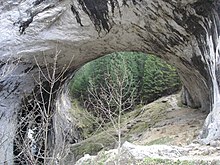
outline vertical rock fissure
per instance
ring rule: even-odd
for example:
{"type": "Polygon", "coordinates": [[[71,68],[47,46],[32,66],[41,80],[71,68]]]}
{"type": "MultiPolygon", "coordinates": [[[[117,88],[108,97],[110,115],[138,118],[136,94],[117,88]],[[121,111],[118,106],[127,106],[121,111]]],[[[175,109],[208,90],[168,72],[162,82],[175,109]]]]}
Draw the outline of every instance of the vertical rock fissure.
{"type": "Polygon", "coordinates": [[[207,30],[206,42],[207,42],[208,49],[207,56],[210,60],[206,59],[206,61],[211,78],[212,82],[212,91],[211,89],[212,95],[212,99],[211,110],[205,121],[204,127],[202,135],[202,139],[206,144],[210,143],[211,140],[216,140],[220,138],[220,129],[219,131],[220,121],[219,122],[218,118],[220,115],[219,110],[220,112],[220,95],[218,82],[217,77],[218,66],[220,63],[220,36],[218,32],[218,22],[216,22],[216,19],[212,19],[214,20],[209,22],[209,26],[207,30]],[[213,27],[214,31],[214,32],[210,31],[213,27]]]}

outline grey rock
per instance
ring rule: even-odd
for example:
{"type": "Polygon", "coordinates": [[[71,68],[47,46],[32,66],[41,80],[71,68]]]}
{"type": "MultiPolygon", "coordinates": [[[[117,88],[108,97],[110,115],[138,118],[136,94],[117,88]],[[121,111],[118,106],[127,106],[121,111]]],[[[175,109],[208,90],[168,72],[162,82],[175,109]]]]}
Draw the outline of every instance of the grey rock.
{"type": "MultiPolygon", "coordinates": [[[[210,111],[213,106],[214,94],[216,90],[213,86],[214,82],[218,79],[212,70],[211,64],[216,62],[210,57],[211,52],[218,52],[216,45],[219,37],[219,20],[220,16],[219,9],[220,5],[217,0],[204,2],[199,0],[186,0],[182,1],[176,0],[169,1],[165,0],[151,0],[133,1],[138,4],[133,4],[127,1],[127,5],[123,5],[122,0],[118,0],[118,5],[116,4],[113,13],[113,7],[97,4],[97,6],[84,6],[89,12],[82,9],[76,0],[59,0],[41,1],[30,0],[16,1],[6,0],[0,2],[0,30],[1,34],[0,39],[0,81],[0,116],[2,116],[0,122],[0,134],[5,140],[0,149],[0,160],[4,161],[8,161],[8,164],[12,164],[13,156],[13,140],[15,136],[17,120],[17,113],[21,108],[23,99],[28,95],[31,101],[34,97],[32,91],[39,92],[36,80],[39,74],[39,67],[36,67],[36,60],[42,70],[41,70],[46,76],[48,71],[45,67],[45,58],[49,66],[53,65],[54,54],[59,53],[57,64],[56,76],[64,70],[61,69],[66,68],[61,84],[57,90],[56,95],[52,101],[53,107],[59,107],[51,123],[62,123],[59,129],[57,124],[53,124],[53,132],[51,132],[51,138],[55,140],[49,145],[58,147],[62,139],[62,127],[69,123],[62,117],[63,111],[67,106],[60,93],[67,88],[67,84],[77,69],[87,62],[112,52],[121,51],[135,51],[154,54],[162,58],[176,67],[184,86],[183,99],[185,104],[194,107],[200,108],[205,111],[210,111]],[[103,12],[100,19],[95,13],[91,13],[92,9],[98,9],[101,7],[103,12]],[[6,75],[4,68],[10,68],[6,75]],[[116,7],[120,5],[120,9],[116,7]]],[[[212,140],[220,138],[220,122],[219,124],[220,113],[220,109],[213,109],[205,122],[201,137],[206,144],[212,140]]],[[[46,77],[42,77],[41,81],[45,88],[48,88],[46,77]]],[[[220,75],[217,68],[217,75],[220,75]]]]}
{"type": "Polygon", "coordinates": [[[210,146],[213,147],[217,148],[220,147],[220,141],[218,140],[214,140],[210,141],[210,146]]]}

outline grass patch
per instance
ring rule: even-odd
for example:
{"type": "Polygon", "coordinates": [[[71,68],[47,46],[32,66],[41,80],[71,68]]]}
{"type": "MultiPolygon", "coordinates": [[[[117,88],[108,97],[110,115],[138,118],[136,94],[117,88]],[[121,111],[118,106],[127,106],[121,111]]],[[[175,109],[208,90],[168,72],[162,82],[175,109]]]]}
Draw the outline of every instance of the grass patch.
{"type": "Polygon", "coordinates": [[[172,139],[174,138],[166,137],[162,137],[160,138],[159,138],[148,143],[145,145],[155,145],[158,144],[156,145],[161,144],[166,144],[174,140],[172,139]]]}
{"type": "Polygon", "coordinates": [[[108,131],[110,132],[105,132],[97,134],[92,137],[75,144],[72,145],[70,151],[71,149],[71,153],[76,157],[74,158],[78,159],[82,157],[86,154],[95,155],[102,149],[107,150],[111,149],[115,147],[115,142],[116,142],[114,138],[110,136],[113,136],[113,132],[108,131]]]}
{"type": "Polygon", "coordinates": [[[72,116],[77,128],[79,128],[79,130],[84,130],[81,133],[81,134],[83,138],[87,138],[91,137],[94,133],[96,133],[95,129],[99,128],[99,119],[95,117],[89,112],[85,109],[80,106],[78,101],[75,98],[72,102],[72,109],[69,111],[72,116]]]}
{"type": "Polygon", "coordinates": [[[135,123],[131,129],[130,128],[129,134],[134,134],[141,133],[148,130],[149,128],[154,126],[157,123],[165,118],[166,118],[166,109],[170,107],[171,106],[167,103],[163,103],[159,101],[148,104],[141,109],[143,110],[138,110],[136,113],[132,112],[133,114],[140,113],[135,117],[137,118],[132,118],[133,115],[127,114],[125,115],[128,116],[132,116],[129,118],[127,118],[127,121],[133,121],[135,123]],[[140,122],[135,122],[139,120],[140,122]]]}
{"type": "Polygon", "coordinates": [[[140,122],[140,123],[134,125],[129,132],[129,134],[134,134],[141,133],[145,131],[148,131],[146,130],[150,127],[149,126],[148,124],[144,122],[140,122]]]}
{"type": "Polygon", "coordinates": [[[199,165],[198,163],[200,163],[200,165],[206,165],[202,163],[206,163],[202,161],[198,162],[192,161],[182,160],[184,161],[176,160],[163,159],[149,158],[145,158],[145,159],[139,162],[138,161],[138,165],[199,165]]]}

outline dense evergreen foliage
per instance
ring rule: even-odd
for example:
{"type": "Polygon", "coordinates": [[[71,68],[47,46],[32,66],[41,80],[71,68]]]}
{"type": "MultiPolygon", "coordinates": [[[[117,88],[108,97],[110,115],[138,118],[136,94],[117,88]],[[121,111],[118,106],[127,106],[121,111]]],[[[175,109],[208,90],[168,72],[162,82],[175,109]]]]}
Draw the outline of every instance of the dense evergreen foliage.
{"type": "MultiPolygon", "coordinates": [[[[162,60],[152,55],[148,55],[137,53],[131,53],[116,53],[100,58],[89,63],[83,66],[76,74],[74,78],[70,84],[70,89],[72,97],[78,99],[83,106],[88,106],[88,99],[91,103],[91,94],[90,90],[95,88],[100,98],[102,98],[102,94],[101,89],[108,87],[108,83],[113,84],[117,81],[117,75],[122,76],[126,71],[127,80],[128,84],[123,87],[127,90],[125,96],[123,96],[125,100],[132,96],[134,99],[134,105],[142,103],[145,104],[155,100],[160,97],[166,95],[170,94],[180,89],[181,84],[175,68],[162,61],[162,60]]],[[[95,105],[95,99],[94,102],[95,105]]]]}

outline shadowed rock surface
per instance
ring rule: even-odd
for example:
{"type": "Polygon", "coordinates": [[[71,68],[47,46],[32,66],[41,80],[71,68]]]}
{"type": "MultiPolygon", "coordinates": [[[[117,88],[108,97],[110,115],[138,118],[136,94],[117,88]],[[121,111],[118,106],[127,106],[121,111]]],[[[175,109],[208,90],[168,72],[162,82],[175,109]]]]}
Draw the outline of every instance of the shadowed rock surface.
{"type": "MultiPolygon", "coordinates": [[[[220,124],[218,119],[220,115],[218,107],[218,98],[219,94],[217,82],[219,77],[218,65],[219,63],[218,55],[219,57],[220,3],[216,0],[174,0],[170,1],[164,0],[107,0],[103,1],[97,0],[52,0],[48,1],[40,0],[30,0],[18,1],[6,0],[0,2],[0,30],[1,34],[0,39],[0,67],[1,71],[0,92],[0,117],[1,137],[4,142],[1,146],[0,151],[0,160],[7,161],[11,164],[13,160],[13,140],[17,130],[16,125],[18,119],[17,115],[25,101],[31,104],[35,96],[40,97],[41,101],[46,100],[44,105],[48,106],[48,95],[44,93],[43,100],[39,88],[51,89],[47,79],[48,71],[53,68],[56,54],[59,55],[56,64],[56,73],[54,76],[62,75],[60,79],[54,85],[52,89],[53,93],[50,104],[51,106],[50,111],[54,113],[57,108],[56,116],[49,122],[53,123],[51,129],[51,148],[59,148],[60,141],[62,141],[61,130],[56,127],[56,123],[67,122],[60,111],[68,108],[67,102],[63,103],[64,99],[66,84],[74,73],[74,71],[87,62],[110,53],[120,51],[135,51],[154,54],[162,58],[175,66],[185,87],[184,89],[186,94],[183,98],[185,103],[192,107],[200,108],[204,111],[210,111],[205,123],[201,137],[206,144],[220,137],[220,124]],[[35,79],[39,78],[40,73],[40,83],[35,79]],[[63,92],[63,96],[59,94],[63,92]]],[[[34,111],[35,106],[29,106],[28,111],[34,111]]]]}

